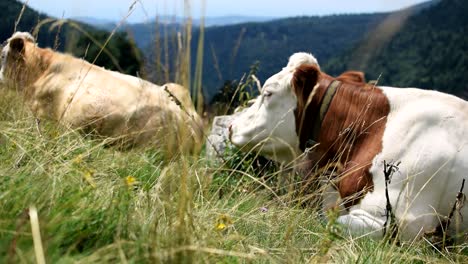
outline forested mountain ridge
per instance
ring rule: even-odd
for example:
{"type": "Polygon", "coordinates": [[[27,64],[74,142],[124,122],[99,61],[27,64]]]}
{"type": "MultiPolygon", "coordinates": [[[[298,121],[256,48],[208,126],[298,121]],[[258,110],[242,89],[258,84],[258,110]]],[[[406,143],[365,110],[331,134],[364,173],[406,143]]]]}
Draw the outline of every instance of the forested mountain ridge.
{"type": "MultiPolygon", "coordinates": [[[[291,54],[300,51],[310,52],[316,56],[323,70],[333,75],[349,69],[365,71],[368,79],[379,79],[379,84],[406,87],[416,87],[439,90],[468,98],[468,15],[467,0],[438,0],[424,3],[400,12],[387,13],[286,18],[265,22],[255,22],[223,26],[207,27],[204,31],[202,83],[207,102],[229,81],[238,80],[258,62],[258,70],[256,74],[262,82],[282,68],[291,54]]],[[[38,36],[39,45],[43,47],[52,47],[92,61],[100,49],[88,38],[68,25],[49,30],[50,23],[42,26],[38,36]]],[[[176,67],[177,32],[184,32],[184,25],[158,25],[151,25],[155,32],[149,35],[137,27],[128,29],[130,38],[144,36],[147,43],[146,58],[149,62],[155,60],[154,50],[158,48],[161,56],[167,56],[173,67],[176,67]],[[159,46],[155,45],[154,36],[159,37],[159,46]],[[163,42],[168,43],[168,50],[164,50],[163,42]]],[[[119,31],[107,46],[108,53],[114,57],[113,61],[103,52],[95,64],[136,75],[139,70],[141,61],[138,48],[128,40],[127,33],[119,31]]],[[[0,40],[4,41],[12,34],[23,4],[15,0],[2,0],[0,4],[3,14],[0,18],[0,40]]],[[[17,30],[32,32],[38,23],[48,17],[26,7],[17,26],[17,30]]],[[[192,72],[196,69],[196,54],[200,32],[195,25],[191,36],[192,72]]],[[[104,43],[110,33],[82,24],[78,24],[100,42],[104,43]]],[[[151,68],[145,73],[157,83],[162,83],[158,78],[164,75],[151,68]]],[[[170,69],[171,74],[177,69],[170,69]]]]}
{"type": "MultiPolygon", "coordinates": [[[[256,74],[262,82],[278,71],[286,64],[289,56],[295,52],[302,51],[313,53],[325,70],[331,69],[332,73],[337,72],[338,68],[332,67],[329,61],[336,61],[335,65],[345,65],[349,62],[337,58],[361,45],[363,40],[371,34],[388,25],[394,28],[400,19],[407,19],[429,8],[433,8],[441,0],[434,0],[417,5],[398,12],[386,13],[300,17],[281,19],[259,23],[255,22],[224,26],[209,27],[204,29],[203,64],[203,86],[207,103],[227,84],[234,80],[240,80],[244,73],[248,73],[252,65],[258,65],[256,74]]],[[[196,55],[200,33],[196,28],[192,33],[192,70],[196,69],[196,55]]],[[[379,32],[378,35],[392,39],[401,28],[397,28],[392,34],[379,32]]],[[[174,57],[175,37],[170,35],[172,46],[169,52],[169,57],[174,57]]],[[[146,52],[150,61],[154,56],[154,45],[150,45],[146,52]]],[[[158,83],[157,76],[162,76],[157,69],[151,69],[152,78],[158,83]]],[[[158,43],[168,42],[162,36],[158,43]]],[[[355,62],[356,58],[345,58],[355,62]]],[[[372,46],[368,48],[373,50],[372,46]]],[[[347,68],[343,67],[338,70],[347,68]]]]}
{"type": "MultiPolygon", "coordinates": [[[[218,92],[225,82],[232,80],[240,80],[244,73],[248,73],[251,66],[258,62],[258,69],[257,76],[262,82],[283,67],[292,53],[299,51],[311,52],[321,61],[326,61],[334,55],[339,54],[352,47],[365,36],[366,32],[376,27],[387,14],[342,15],[318,17],[298,17],[274,20],[267,22],[256,22],[224,26],[209,27],[204,30],[203,59],[203,72],[202,76],[204,92],[208,102],[218,92]]],[[[194,30],[192,36],[192,70],[196,69],[196,57],[200,30],[194,30]]],[[[150,44],[146,50],[148,60],[154,58],[154,45],[150,44]]],[[[172,51],[169,51],[171,57],[176,57],[173,50],[176,45],[173,36],[169,36],[169,41],[172,51]]],[[[149,71],[155,77],[154,81],[158,82],[157,77],[163,75],[153,69],[149,71]]],[[[162,37],[157,42],[162,43],[167,41],[162,37]]]]}
{"type": "MultiPolygon", "coordinates": [[[[103,45],[110,34],[108,31],[99,30],[88,25],[72,21],[73,27],[69,22],[51,27],[54,22],[51,18],[30,8],[17,0],[2,0],[0,3],[0,10],[2,10],[2,16],[0,16],[0,41],[6,41],[15,31],[24,31],[32,33],[41,25],[36,35],[38,43],[40,47],[49,47],[61,51],[69,52],[78,57],[82,57],[89,61],[93,62],[101,49],[91,38],[103,45]]],[[[101,54],[94,63],[96,64],[114,70],[136,75],[140,70],[142,55],[132,42],[128,39],[126,33],[120,32],[113,36],[106,47],[106,51],[101,54]]]]}
{"type": "Polygon", "coordinates": [[[364,71],[369,79],[379,79],[379,85],[386,85],[402,87],[417,87],[427,89],[433,89],[453,94],[468,99],[468,0],[442,0],[435,5],[407,18],[399,30],[387,42],[381,43],[373,49],[365,48],[377,32],[373,32],[346,52],[329,60],[323,67],[329,74],[336,74],[348,69],[360,70],[364,71]]]}

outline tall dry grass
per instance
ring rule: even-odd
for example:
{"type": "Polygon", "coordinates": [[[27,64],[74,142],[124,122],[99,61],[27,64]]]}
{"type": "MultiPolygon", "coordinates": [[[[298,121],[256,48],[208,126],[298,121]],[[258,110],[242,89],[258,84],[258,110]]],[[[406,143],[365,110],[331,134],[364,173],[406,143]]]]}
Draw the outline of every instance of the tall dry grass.
{"type": "MultiPolygon", "coordinates": [[[[202,156],[181,156],[168,160],[156,149],[120,151],[106,146],[100,141],[82,137],[77,131],[67,129],[50,122],[43,122],[40,135],[34,119],[18,94],[0,87],[0,263],[27,263],[39,261],[42,252],[47,263],[137,262],[162,263],[333,263],[352,262],[356,263],[427,262],[466,262],[465,247],[455,248],[450,252],[439,252],[424,241],[398,246],[365,238],[357,239],[349,238],[339,225],[325,222],[320,212],[296,199],[294,187],[298,181],[293,173],[288,181],[281,180],[283,172],[266,168],[256,170],[255,154],[244,155],[233,148],[226,153],[224,163],[217,163],[202,156]],[[37,222],[29,216],[37,208],[37,222]],[[40,233],[40,237],[31,228],[32,223],[40,233]],[[39,238],[43,247],[38,249],[37,244],[39,238]]],[[[201,69],[202,47],[197,50],[197,67],[193,86],[190,75],[190,37],[191,23],[189,18],[184,31],[178,35],[181,50],[178,61],[178,79],[196,95],[197,102],[201,102],[201,69]]],[[[159,53],[159,65],[168,65],[167,54],[159,53]]],[[[154,44],[164,51],[170,43],[154,44]]],[[[204,40],[200,37],[199,48],[204,40]]],[[[166,69],[165,78],[170,75],[166,69]]]]}

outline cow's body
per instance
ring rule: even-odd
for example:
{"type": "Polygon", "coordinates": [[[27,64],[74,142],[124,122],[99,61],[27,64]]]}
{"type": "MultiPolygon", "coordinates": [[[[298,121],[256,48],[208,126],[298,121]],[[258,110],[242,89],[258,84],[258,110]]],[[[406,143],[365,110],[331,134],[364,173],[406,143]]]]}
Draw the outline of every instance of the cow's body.
{"type": "MultiPolygon", "coordinates": [[[[468,103],[456,97],[438,92],[411,88],[376,87],[362,82],[357,78],[338,80],[321,72],[314,58],[308,54],[300,53],[292,56],[287,67],[266,82],[261,95],[254,104],[233,122],[230,130],[231,140],[237,146],[255,150],[281,162],[289,162],[309,148],[305,156],[310,168],[322,168],[334,163],[342,164],[336,176],[330,180],[323,198],[325,208],[335,207],[338,201],[346,210],[337,220],[347,226],[355,233],[370,233],[375,236],[381,236],[386,218],[386,206],[384,164],[398,164],[398,169],[393,174],[388,190],[391,204],[404,239],[412,239],[435,230],[450,212],[464,178],[468,178],[468,103]],[[335,92],[330,92],[334,84],[335,92]]],[[[452,234],[455,230],[465,232],[468,228],[468,220],[458,222],[453,219],[449,228],[452,234]]],[[[461,216],[468,217],[468,207],[460,208],[461,216]]]]}
{"type": "Polygon", "coordinates": [[[55,120],[69,127],[82,129],[86,132],[92,132],[98,135],[113,139],[123,147],[146,146],[151,145],[166,146],[170,152],[182,146],[184,150],[190,150],[200,143],[201,139],[200,128],[201,122],[191,103],[188,91],[175,84],[168,84],[164,86],[158,86],[139,78],[104,69],[68,55],[37,47],[30,35],[26,33],[16,33],[9,41],[3,51],[2,72],[2,78],[9,86],[13,86],[23,93],[26,101],[31,108],[36,117],[55,120]],[[177,105],[173,95],[182,101],[182,106],[177,105]]]}
{"type": "MultiPolygon", "coordinates": [[[[390,87],[380,87],[390,103],[390,109],[382,139],[382,149],[371,161],[369,172],[372,176],[373,190],[366,193],[358,203],[349,207],[350,215],[341,217],[340,221],[349,224],[352,228],[359,229],[367,226],[363,219],[374,220],[378,223],[371,230],[380,230],[385,221],[386,205],[383,161],[390,163],[402,162],[398,165],[399,170],[393,173],[389,190],[389,196],[401,229],[401,235],[408,239],[433,231],[449,215],[464,178],[468,178],[468,103],[456,97],[436,92],[410,88],[402,89],[390,87]],[[370,213],[370,216],[364,216],[363,212],[370,213]]],[[[459,227],[459,231],[468,231],[468,220],[455,224],[456,220],[452,219],[451,234],[459,227]]],[[[468,207],[463,207],[460,214],[468,217],[468,207]]]]}

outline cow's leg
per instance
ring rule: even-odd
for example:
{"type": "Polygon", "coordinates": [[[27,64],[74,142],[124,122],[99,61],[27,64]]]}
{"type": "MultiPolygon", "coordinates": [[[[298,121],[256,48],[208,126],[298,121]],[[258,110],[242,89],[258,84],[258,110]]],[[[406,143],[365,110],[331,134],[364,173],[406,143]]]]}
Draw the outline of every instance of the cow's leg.
{"type": "Polygon", "coordinates": [[[353,209],[349,214],[338,217],[337,222],[344,225],[347,229],[351,235],[365,235],[369,236],[373,238],[382,238],[385,219],[381,217],[377,217],[361,209],[353,209]]]}

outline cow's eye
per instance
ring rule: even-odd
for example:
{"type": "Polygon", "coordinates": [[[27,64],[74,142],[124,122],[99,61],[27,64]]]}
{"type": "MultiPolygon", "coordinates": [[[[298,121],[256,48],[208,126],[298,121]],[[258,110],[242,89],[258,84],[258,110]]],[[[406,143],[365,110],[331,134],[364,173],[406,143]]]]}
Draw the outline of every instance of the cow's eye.
{"type": "Polygon", "coordinates": [[[272,92],[266,91],[264,93],[264,97],[270,97],[272,94],[272,92]]]}

